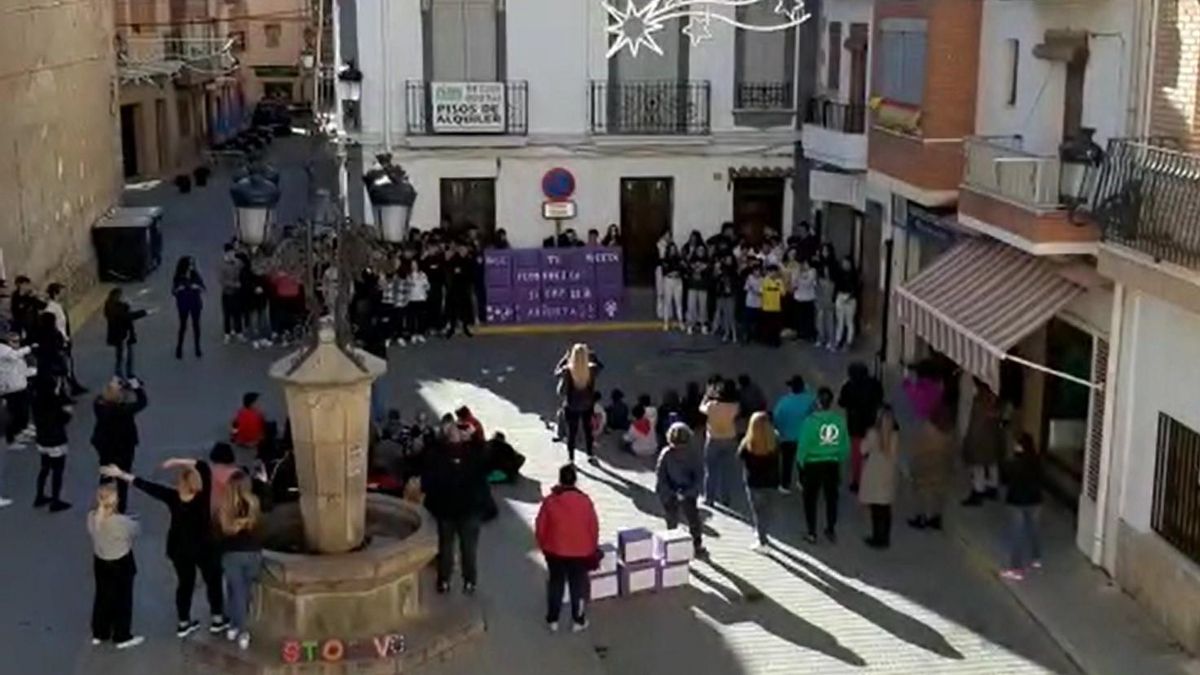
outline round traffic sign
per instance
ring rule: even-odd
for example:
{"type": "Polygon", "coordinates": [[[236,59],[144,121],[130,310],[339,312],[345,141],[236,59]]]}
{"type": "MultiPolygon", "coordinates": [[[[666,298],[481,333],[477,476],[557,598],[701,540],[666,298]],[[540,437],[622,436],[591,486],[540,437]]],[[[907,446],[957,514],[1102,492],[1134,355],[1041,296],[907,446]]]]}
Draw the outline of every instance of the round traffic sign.
{"type": "Polygon", "coordinates": [[[575,190],[575,178],[569,170],[561,167],[556,167],[547,171],[542,178],[542,188],[545,198],[553,200],[564,200],[570,198],[575,190]]]}

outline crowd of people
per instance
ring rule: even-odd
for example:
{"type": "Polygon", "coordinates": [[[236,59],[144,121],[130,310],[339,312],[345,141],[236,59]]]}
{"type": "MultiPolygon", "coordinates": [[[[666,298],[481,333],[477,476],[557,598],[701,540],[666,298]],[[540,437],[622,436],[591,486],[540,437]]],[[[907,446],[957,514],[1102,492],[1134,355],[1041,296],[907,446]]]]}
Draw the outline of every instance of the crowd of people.
{"type": "Polygon", "coordinates": [[[855,339],[862,284],[851,256],[838,257],[831,243],[822,243],[806,223],[800,223],[786,239],[769,227],[759,243],[740,235],[733,223],[726,223],[719,232],[706,240],[694,230],[682,246],[677,245],[668,231],[658,242],[655,278],[657,316],[667,331],[673,327],[692,333],[713,334],[727,342],[759,342],[777,347],[785,337],[793,337],[832,350],[850,348],[855,339]]]}

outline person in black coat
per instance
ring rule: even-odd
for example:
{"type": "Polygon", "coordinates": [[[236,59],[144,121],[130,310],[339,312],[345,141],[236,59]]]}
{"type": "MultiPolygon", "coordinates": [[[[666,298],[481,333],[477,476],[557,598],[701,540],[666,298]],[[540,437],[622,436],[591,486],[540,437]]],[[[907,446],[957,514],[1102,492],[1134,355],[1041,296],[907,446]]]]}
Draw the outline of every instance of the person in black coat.
{"type": "Polygon", "coordinates": [[[200,319],[203,303],[203,294],[206,289],[205,284],[196,267],[192,256],[184,256],[179,259],[173,279],[172,289],[178,313],[179,322],[175,352],[176,359],[183,359],[183,345],[189,320],[192,326],[195,357],[202,357],[200,326],[200,319]]]}
{"type": "Polygon", "coordinates": [[[878,379],[872,376],[865,364],[855,362],[848,367],[848,379],[841,389],[838,398],[838,405],[844,409],[846,414],[848,430],[851,437],[851,471],[850,488],[851,492],[857,492],[863,467],[862,442],[868,431],[874,424],[883,403],[884,394],[882,386],[878,379]]]}
{"type": "Polygon", "coordinates": [[[451,415],[443,418],[442,432],[434,447],[426,451],[421,487],[425,495],[424,505],[438,522],[437,592],[448,593],[454,565],[454,547],[457,539],[461,561],[464,594],[474,594],[477,582],[477,547],[482,519],[491,504],[490,488],[487,482],[489,461],[483,444],[472,440],[472,429],[456,423],[451,415]]]}
{"type": "Polygon", "coordinates": [[[72,505],[60,499],[68,447],[67,427],[72,417],[72,401],[66,389],[66,381],[62,378],[38,375],[33,382],[34,395],[32,407],[33,419],[36,429],[36,441],[40,459],[40,466],[36,484],[35,508],[48,505],[51,512],[68,510],[72,505]],[[45,488],[47,478],[51,479],[51,493],[46,497],[45,488]]]}
{"type": "MultiPolygon", "coordinates": [[[[114,377],[97,397],[94,403],[95,426],[91,438],[91,443],[98,453],[100,466],[113,465],[126,472],[131,470],[139,435],[135,418],[148,404],[147,396],[139,381],[134,378],[126,384],[114,377]]],[[[128,483],[120,480],[117,484],[119,501],[118,512],[126,512],[128,493],[128,483]]]]}
{"type": "Polygon", "coordinates": [[[473,322],[473,299],[475,270],[475,260],[468,246],[461,244],[453,248],[446,260],[446,286],[445,313],[447,321],[446,337],[453,336],[457,327],[461,327],[463,334],[468,337],[472,336],[470,328],[473,322]]]}
{"type": "Polygon", "coordinates": [[[1031,436],[1027,433],[1022,433],[1015,444],[1012,456],[1005,464],[1003,474],[1007,488],[1006,502],[1011,512],[1011,522],[1009,534],[1009,565],[1001,571],[1001,577],[1015,581],[1023,579],[1026,564],[1036,569],[1041,567],[1041,550],[1037,523],[1043,498],[1041,457],[1031,436]]]}
{"type": "Polygon", "coordinates": [[[104,314],[107,324],[107,344],[115,349],[115,375],[126,378],[134,378],[133,367],[134,359],[133,346],[137,341],[135,326],[136,321],[149,315],[149,310],[133,310],[123,297],[122,288],[115,288],[110,291],[104,306],[104,314]]]}
{"type": "Polygon", "coordinates": [[[16,285],[10,300],[10,311],[14,329],[23,336],[24,344],[32,343],[32,334],[36,329],[37,320],[39,315],[45,308],[45,302],[38,297],[30,279],[26,276],[20,274],[15,281],[16,285]]]}
{"type": "Polygon", "coordinates": [[[70,362],[66,338],[58,330],[55,317],[51,312],[42,312],[38,315],[36,327],[30,334],[30,341],[34,345],[33,352],[39,373],[49,376],[71,379],[70,362]]]}

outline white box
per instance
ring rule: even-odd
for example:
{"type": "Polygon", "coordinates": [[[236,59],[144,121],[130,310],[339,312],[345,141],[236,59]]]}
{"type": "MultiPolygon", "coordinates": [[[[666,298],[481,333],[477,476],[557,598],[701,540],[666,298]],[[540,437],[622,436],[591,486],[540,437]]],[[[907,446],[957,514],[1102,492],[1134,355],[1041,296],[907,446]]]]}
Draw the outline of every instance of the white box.
{"type": "Polygon", "coordinates": [[[641,592],[652,592],[657,590],[658,578],[657,563],[652,560],[629,563],[621,563],[618,577],[621,595],[629,595],[641,592]]]}
{"type": "Polygon", "coordinates": [[[598,574],[594,573],[590,578],[590,591],[589,600],[594,601],[617,597],[619,593],[619,586],[618,575],[616,571],[605,574],[598,574]]]}
{"type": "Polygon", "coordinates": [[[653,536],[655,558],[669,563],[677,563],[690,561],[694,556],[694,548],[690,533],[682,529],[674,529],[655,532],[653,536]]]}
{"type": "Polygon", "coordinates": [[[661,589],[670,588],[688,585],[690,578],[690,566],[688,561],[676,563],[669,563],[659,559],[657,566],[658,585],[661,589]]]}
{"type": "Polygon", "coordinates": [[[632,563],[642,561],[652,560],[654,556],[653,536],[649,530],[640,527],[619,530],[617,534],[618,549],[620,560],[625,563],[632,563]]]}
{"type": "Polygon", "coordinates": [[[611,543],[604,543],[599,546],[599,550],[604,554],[597,569],[591,572],[592,576],[608,574],[615,574],[618,570],[618,562],[617,547],[611,543]]]}

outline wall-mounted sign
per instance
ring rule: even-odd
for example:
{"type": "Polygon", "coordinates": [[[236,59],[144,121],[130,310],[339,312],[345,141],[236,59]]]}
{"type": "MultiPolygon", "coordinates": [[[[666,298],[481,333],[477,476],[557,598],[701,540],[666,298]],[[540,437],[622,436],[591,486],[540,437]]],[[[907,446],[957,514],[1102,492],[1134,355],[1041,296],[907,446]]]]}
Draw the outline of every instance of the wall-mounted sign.
{"type": "Polygon", "coordinates": [[[576,202],[569,200],[561,201],[547,201],[543,203],[543,218],[549,220],[558,220],[571,219],[576,216],[576,202]]]}
{"type": "Polygon", "coordinates": [[[503,133],[506,128],[506,100],[505,83],[479,82],[432,82],[430,86],[433,132],[438,133],[503,133]]]}
{"type": "Polygon", "coordinates": [[[575,176],[568,170],[559,166],[548,170],[542,177],[542,190],[545,197],[550,200],[565,200],[573,196],[576,188],[575,176]]]}

